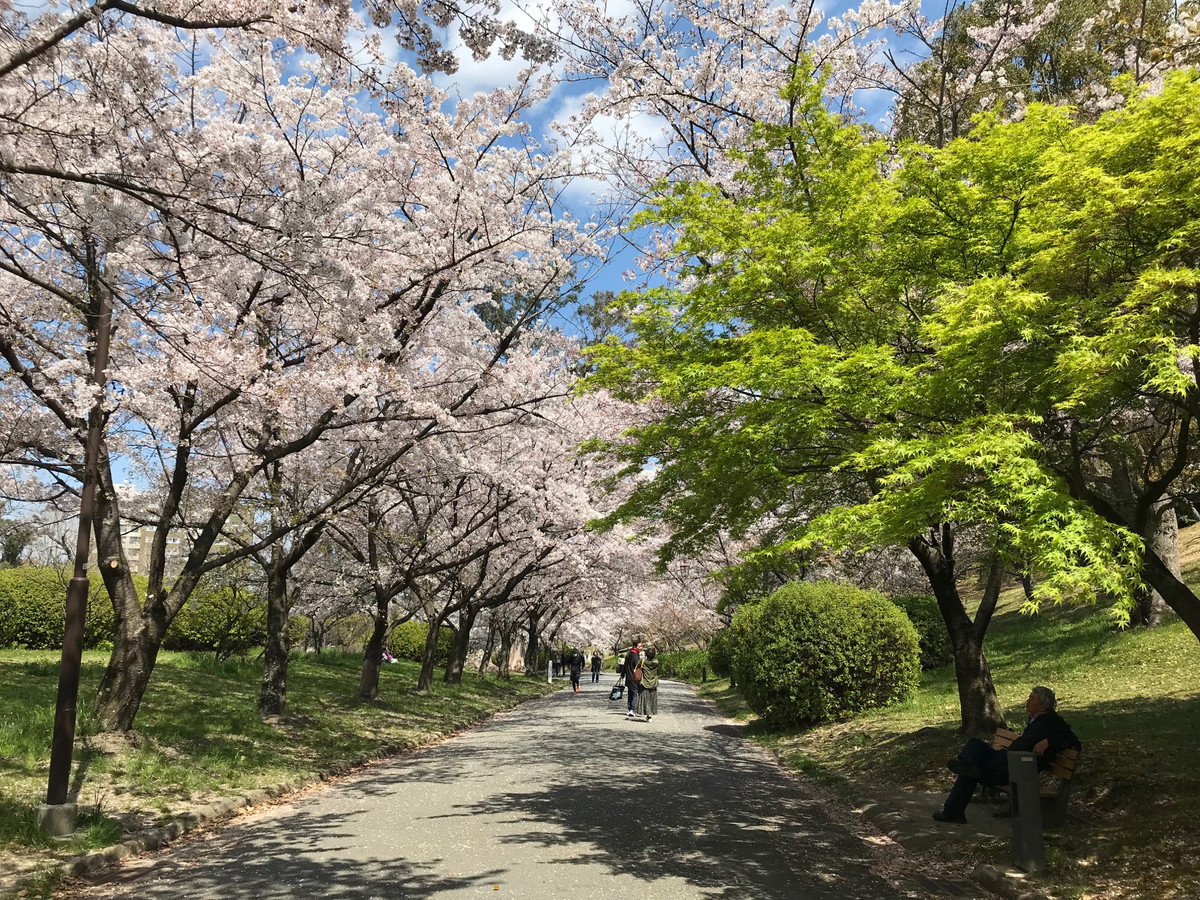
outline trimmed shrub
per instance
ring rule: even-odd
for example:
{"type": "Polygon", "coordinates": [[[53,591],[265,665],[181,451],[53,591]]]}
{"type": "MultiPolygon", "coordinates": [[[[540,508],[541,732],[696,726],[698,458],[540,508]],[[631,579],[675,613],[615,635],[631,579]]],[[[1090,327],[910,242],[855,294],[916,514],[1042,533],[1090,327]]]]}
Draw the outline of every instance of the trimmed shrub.
{"type": "MultiPolygon", "coordinates": [[[[31,649],[60,649],[64,638],[66,594],[71,575],[70,570],[48,567],[20,566],[0,571],[0,647],[31,649]]],[[[112,606],[99,574],[90,573],[88,599],[84,631],[84,649],[100,649],[111,646],[113,623],[112,606]]]]}
{"type": "Polygon", "coordinates": [[[953,649],[945,623],[934,596],[925,594],[908,594],[891,597],[891,601],[904,610],[917,631],[920,650],[921,668],[925,670],[940,668],[953,662],[953,649]]]}
{"type": "MultiPolygon", "coordinates": [[[[393,654],[399,658],[419,662],[423,660],[424,649],[428,634],[428,623],[410,620],[395,626],[387,643],[393,654]]],[[[453,630],[444,626],[440,629],[435,663],[439,665],[448,662],[453,642],[453,630]]]]}
{"type": "Polygon", "coordinates": [[[727,627],[719,630],[713,634],[707,651],[709,664],[714,674],[727,679],[732,673],[732,634],[731,629],[727,627]]]}
{"type": "Polygon", "coordinates": [[[760,602],[740,607],[731,626],[733,671],[749,707],[772,728],[814,724],[838,719],[906,697],[917,685],[920,670],[917,633],[905,614],[882,594],[832,582],[797,582],[782,587],[760,602]]]}
{"type": "Polygon", "coordinates": [[[709,663],[707,651],[698,649],[669,653],[663,653],[657,657],[660,662],[660,676],[671,679],[695,682],[700,682],[704,670],[712,671],[709,663]]]}
{"type": "Polygon", "coordinates": [[[252,648],[264,646],[266,632],[266,604],[257,592],[226,586],[210,589],[201,583],[171,623],[163,641],[163,649],[212,652],[220,659],[243,654],[252,648]]]}

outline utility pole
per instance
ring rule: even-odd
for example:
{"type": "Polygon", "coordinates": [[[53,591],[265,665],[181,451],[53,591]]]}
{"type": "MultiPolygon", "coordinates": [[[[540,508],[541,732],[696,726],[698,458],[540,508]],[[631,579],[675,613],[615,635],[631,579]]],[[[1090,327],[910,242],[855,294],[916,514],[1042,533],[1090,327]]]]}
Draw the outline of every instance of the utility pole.
{"type": "Polygon", "coordinates": [[[76,712],[89,581],[87,575],[91,531],[98,478],[98,464],[104,413],[103,407],[111,330],[112,309],[111,294],[98,276],[95,257],[90,255],[89,293],[94,301],[94,313],[87,317],[94,337],[92,381],[96,395],[89,413],[85,445],[85,461],[73,575],[69,584],[66,598],[65,627],[55,714],[46,802],[39,806],[37,814],[39,825],[46,834],[59,837],[70,835],[75,830],[77,809],[76,804],[67,802],[77,716],[76,712]]]}

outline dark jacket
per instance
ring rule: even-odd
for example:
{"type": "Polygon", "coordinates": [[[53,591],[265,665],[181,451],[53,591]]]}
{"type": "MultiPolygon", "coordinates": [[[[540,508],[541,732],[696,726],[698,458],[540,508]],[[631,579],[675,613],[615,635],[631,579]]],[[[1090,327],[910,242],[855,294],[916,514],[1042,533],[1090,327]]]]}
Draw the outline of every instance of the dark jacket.
{"type": "Polygon", "coordinates": [[[622,664],[621,675],[624,679],[627,685],[632,685],[636,684],[632,674],[637,665],[640,660],[640,655],[632,649],[626,653],[623,665],[622,664]]]}
{"type": "Polygon", "coordinates": [[[1050,742],[1047,751],[1038,758],[1038,769],[1042,770],[1050,767],[1059,753],[1066,749],[1081,749],[1081,743],[1065,720],[1057,712],[1049,711],[1040,714],[1034,718],[1008,748],[1012,751],[1022,751],[1033,752],[1035,745],[1044,739],[1050,742]]]}
{"type": "Polygon", "coordinates": [[[570,671],[572,675],[577,676],[582,673],[584,662],[583,654],[577,653],[571,657],[570,664],[570,671]]]}
{"type": "Polygon", "coordinates": [[[591,672],[599,672],[602,665],[602,657],[598,654],[594,654],[591,658],[591,672]]]}

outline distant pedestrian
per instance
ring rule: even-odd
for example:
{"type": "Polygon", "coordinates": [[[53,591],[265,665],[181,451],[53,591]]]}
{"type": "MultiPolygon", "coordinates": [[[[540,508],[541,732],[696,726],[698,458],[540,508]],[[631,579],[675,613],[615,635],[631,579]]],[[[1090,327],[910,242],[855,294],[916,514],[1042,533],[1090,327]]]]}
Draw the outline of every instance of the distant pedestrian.
{"type": "Polygon", "coordinates": [[[638,690],[638,683],[634,674],[641,661],[640,653],[641,647],[641,641],[635,641],[626,653],[621,670],[621,674],[627,690],[627,717],[632,718],[635,714],[638,690]]]}
{"type": "Polygon", "coordinates": [[[638,704],[638,711],[648,723],[653,715],[657,715],[657,697],[659,681],[659,670],[660,664],[656,657],[656,650],[651,647],[646,649],[641,665],[642,676],[639,683],[638,704]]]}
{"type": "Polygon", "coordinates": [[[598,650],[594,650],[591,659],[591,679],[592,683],[598,683],[600,679],[600,674],[602,663],[602,658],[598,650]]]}
{"type": "Polygon", "coordinates": [[[581,677],[584,664],[584,656],[580,651],[576,650],[572,655],[570,659],[570,679],[573,692],[581,692],[581,677]]]}

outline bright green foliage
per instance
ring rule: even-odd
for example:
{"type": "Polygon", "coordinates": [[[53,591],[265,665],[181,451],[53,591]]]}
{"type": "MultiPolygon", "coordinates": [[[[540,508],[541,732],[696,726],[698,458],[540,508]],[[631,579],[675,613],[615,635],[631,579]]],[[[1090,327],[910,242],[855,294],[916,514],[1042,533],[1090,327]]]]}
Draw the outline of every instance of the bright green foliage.
{"type": "Polygon", "coordinates": [[[243,654],[252,648],[262,648],[266,634],[266,606],[260,595],[243,587],[223,585],[211,589],[201,585],[173,621],[164,639],[163,649],[214,652],[220,659],[243,654]]]}
{"type": "Polygon", "coordinates": [[[660,663],[660,676],[670,679],[674,679],[692,682],[699,682],[704,674],[711,672],[710,664],[707,650],[687,650],[676,652],[662,653],[657,657],[660,663]]]}
{"type": "Polygon", "coordinates": [[[950,643],[947,630],[935,597],[927,594],[907,594],[890,597],[891,601],[905,612],[917,632],[920,651],[921,669],[926,670],[936,669],[949,664],[953,661],[953,649],[950,643]]]}
{"type": "Polygon", "coordinates": [[[709,663],[714,674],[721,677],[729,677],[732,672],[732,634],[729,628],[722,628],[713,634],[707,651],[709,663]]]}
{"type": "Polygon", "coordinates": [[[831,582],[797,582],[779,589],[761,602],[742,606],[734,617],[731,629],[733,669],[748,706],[771,726],[807,725],[847,717],[859,711],[889,704],[908,695],[917,685],[920,669],[917,632],[903,612],[879,593],[831,582]]]}
{"type": "MultiPolygon", "coordinates": [[[[21,566],[8,569],[0,569],[0,648],[58,649],[62,647],[65,625],[65,602],[71,571],[48,567],[21,566]]],[[[105,648],[111,645],[113,622],[112,606],[99,576],[94,573],[89,579],[88,607],[85,619],[84,648],[89,649],[105,648]]]]}
{"type": "MultiPolygon", "coordinates": [[[[1161,95],[1138,98],[1092,125],[1072,127],[1062,111],[1034,107],[1021,125],[989,125],[913,167],[905,214],[915,234],[934,235],[919,242],[946,251],[944,233],[965,216],[961,207],[946,204],[946,191],[965,192],[986,181],[989,189],[966,208],[993,207],[992,244],[1002,235],[1012,253],[945,288],[923,331],[934,361],[922,372],[925,392],[969,390],[983,415],[958,429],[958,445],[1003,449],[1005,457],[991,472],[986,492],[996,498],[997,522],[1048,580],[1038,584],[1039,597],[1061,598],[1094,588],[1126,597],[1139,570],[1148,507],[1159,498],[1197,489],[1195,421],[1200,410],[1195,374],[1200,352],[1200,269],[1194,252],[1200,233],[1200,81],[1193,71],[1170,76],[1161,95]],[[1021,160],[1008,177],[987,181],[1008,160],[1021,160]]],[[[1175,597],[1174,604],[1196,632],[1200,605],[1175,597]]],[[[907,464],[886,446],[884,463],[902,478],[907,464]]]]}
{"type": "MultiPolygon", "coordinates": [[[[980,118],[970,136],[937,149],[912,145],[893,159],[879,142],[822,109],[814,87],[794,126],[759,129],[744,155],[747,165],[733,196],[706,183],[671,185],[641,222],[671,231],[685,266],[677,285],[623,297],[632,339],[594,347],[595,371],[588,384],[646,404],[652,419],[602,447],[626,460],[629,474],[652,470],[610,520],[662,522],[673,535],[664,556],[705,548],[719,534],[759,541],[752,563],[762,569],[836,549],[911,545],[943,524],[971,534],[974,548],[1037,573],[1033,603],[1131,597],[1141,577],[1147,508],[1161,498],[1197,490],[1200,343],[1200,86],[1196,73],[1175,73],[1158,96],[1137,98],[1089,126],[1073,122],[1070,109],[1032,105],[1019,123],[980,118]]],[[[1200,635],[1200,603],[1175,596],[1173,604],[1200,635]]]]}
{"type": "Polygon", "coordinates": [[[794,128],[759,128],[737,199],[700,183],[666,188],[642,223],[672,229],[693,286],[686,292],[666,288],[621,298],[637,342],[610,340],[591,351],[596,369],[587,386],[609,389],[624,399],[648,402],[657,418],[604,446],[629,462],[628,473],[656,468],[611,520],[663,519],[672,526],[667,555],[704,546],[715,534],[739,534],[770,519],[785,536],[796,515],[869,496],[869,487],[858,474],[837,467],[861,447],[871,424],[892,405],[905,368],[894,336],[911,328],[912,310],[871,300],[883,275],[876,269],[878,237],[896,200],[891,184],[877,178],[887,155],[886,144],[848,126],[822,108],[819,85],[797,85],[794,93],[805,96],[794,128]]]}
{"type": "MultiPolygon", "coordinates": [[[[422,662],[428,633],[428,624],[414,620],[410,620],[395,626],[387,643],[391,651],[397,658],[422,662]]],[[[435,664],[443,664],[448,661],[453,642],[453,632],[450,628],[443,626],[439,634],[435,664]]]]}

